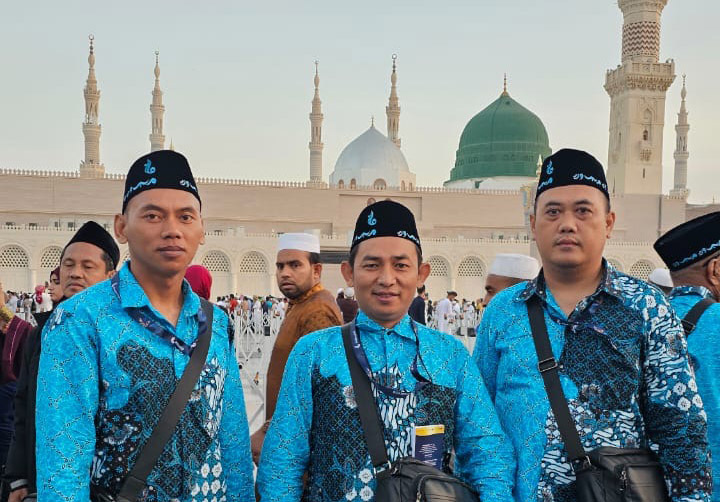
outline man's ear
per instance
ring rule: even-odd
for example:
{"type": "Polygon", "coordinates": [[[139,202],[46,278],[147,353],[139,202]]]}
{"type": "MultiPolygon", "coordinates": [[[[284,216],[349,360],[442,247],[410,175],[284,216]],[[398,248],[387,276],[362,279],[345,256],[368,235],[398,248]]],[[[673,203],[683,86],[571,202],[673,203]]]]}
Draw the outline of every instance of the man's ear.
{"type": "Polygon", "coordinates": [[[616,216],[615,212],[611,211],[607,213],[606,218],[606,238],[609,239],[611,238],[613,228],[616,220],[616,216]]]}
{"type": "Polygon", "coordinates": [[[203,232],[202,233],[202,237],[200,241],[200,245],[204,245],[205,243],[205,231],[204,220],[201,216],[200,221],[203,232]]]}
{"type": "Polygon", "coordinates": [[[322,263],[318,263],[310,265],[312,266],[314,279],[320,281],[322,276],[322,270],[323,266],[322,263]]]}
{"type": "Polygon", "coordinates": [[[125,232],[127,221],[125,214],[116,214],[114,218],[114,231],[117,241],[121,244],[126,244],[128,241],[125,232]]]}
{"type": "Polygon", "coordinates": [[[116,270],[111,270],[106,274],[106,278],[108,279],[113,277],[117,272],[116,270]]]}
{"type": "Polygon", "coordinates": [[[536,231],[535,228],[536,218],[534,213],[529,215],[530,228],[533,236],[533,240],[537,240],[535,238],[536,231]]]}
{"type": "Polygon", "coordinates": [[[420,264],[418,272],[417,284],[416,287],[418,288],[423,286],[429,275],[431,271],[431,267],[429,263],[425,262],[420,264]]]}
{"type": "Polygon", "coordinates": [[[341,273],[346,282],[347,287],[354,287],[354,276],[352,267],[348,261],[343,261],[341,264],[341,273]]]}

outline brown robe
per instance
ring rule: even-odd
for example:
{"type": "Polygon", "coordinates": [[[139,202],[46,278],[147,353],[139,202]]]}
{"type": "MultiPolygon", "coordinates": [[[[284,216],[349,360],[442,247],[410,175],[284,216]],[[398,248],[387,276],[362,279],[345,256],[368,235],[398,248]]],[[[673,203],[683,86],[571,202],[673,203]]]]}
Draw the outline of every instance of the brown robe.
{"type": "Polygon", "coordinates": [[[266,420],[271,419],[275,409],[285,367],[287,360],[292,349],[301,337],[312,332],[329,327],[341,325],[343,321],[342,315],[334,298],[331,293],[323,288],[322,284],[318,284],[296,299],[290,300],[284,320],[275,342],[268,367],[266,395],[266,420]]]}

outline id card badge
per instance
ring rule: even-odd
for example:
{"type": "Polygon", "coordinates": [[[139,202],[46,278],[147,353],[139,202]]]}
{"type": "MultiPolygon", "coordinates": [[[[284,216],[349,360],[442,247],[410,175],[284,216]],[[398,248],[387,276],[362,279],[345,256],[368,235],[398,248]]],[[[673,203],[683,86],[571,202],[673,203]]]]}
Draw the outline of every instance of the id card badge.
{"type": "Polygon", "coordinates": [[[442,469],[442,461],[444,453],[444,437],[445,427],[442,423],[437,425],[415,426],[412,433],[412,445],[413,457],[428,464],[433,466],[438,469],[442,469]]]}

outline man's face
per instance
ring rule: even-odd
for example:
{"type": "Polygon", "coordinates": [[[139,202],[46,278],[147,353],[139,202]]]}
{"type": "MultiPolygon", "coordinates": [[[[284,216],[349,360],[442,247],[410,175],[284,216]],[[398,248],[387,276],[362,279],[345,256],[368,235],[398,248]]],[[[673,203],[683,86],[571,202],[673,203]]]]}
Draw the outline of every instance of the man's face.
{"type": "Polygon", "coordinates": [[[549,268],[572,269],[600,263],[606,239],[610,237],[615,221],[615,213],[607,211],[607,200],[602,192],[594,188],[581,185],[573,185],[549,189],[538,196],[536,213],[530,217],[531,226],[544,267],[549,268]]]}
{"type": "Polygon", "coordinates": [[[92,244],[84,242],[76,242],[71,244],[64,250],[60,267],[60,288],[64,297],[68,298],[89,287],[110,277],[114,274],[114,270],[107,271],[105,262],[102,257],[103,251],[98,247],[92,244]]]}
{"type": "Polygon", "coordinates": [[[411,241],[397,237],[378,237],[361,242],[358,246],[353,268],[348,262],[343,262],[341,270],[348,285],[354,287],[356,299],[360,308],[372,319],[386,327],[392,327],[400,321],[407,312],[418,287],[422,286],[430,272],[430,266],[426,263],[418,264],[417,248],[411,241]]]}
{"type": "Polygon", "coordinates": [[[200,212],[200,203],[191,193],[174,189],[153,189],[141,193],[129,201],[125,214],[115,216],[115,232],[119,242],[128,244],[133,274],[158,276],[168,278],[183,274],[195,255],[200,244],[204,242],[204,227],[200,212]]]}
{"type": "Polygon", "coordinates": [[[483,307],[486,308],[493,297],[498,293],[503,290],[520,282],[520,279],[512,278],[493,274],[489,274],[486,279],[485,289],[486,293],[482,302],[483,307]]]}
{"type": "Polygon", "coordinates": [[[287,298],[294,299],[301,296],[321,281],[322,264],[310,264],[310,253],[305,251],[285,249],[278,252],[276,263],[276,278],[279,289],[287,298]]]}

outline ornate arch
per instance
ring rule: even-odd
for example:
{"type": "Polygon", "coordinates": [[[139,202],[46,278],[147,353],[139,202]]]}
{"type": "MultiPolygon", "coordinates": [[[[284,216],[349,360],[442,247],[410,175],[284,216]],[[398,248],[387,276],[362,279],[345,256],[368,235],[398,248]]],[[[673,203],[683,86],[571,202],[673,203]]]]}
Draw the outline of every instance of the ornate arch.
{"type": "Polygon", "coordinates": [[[652,261],[645,259],[641,259],[634,263],[630,268],[628,273],[630,275],[646,281],[649,275],[655,267],[654,263],[652,261]]]}
{"type": "Polygon", "coordinates": [[[238,273],[245,275],[260,275],[269,273],[268,262],[267,258],[261,253],[257,251],[249,251],[243,255],[239,263],[238,269],[238,273]]]}
{"type": "Polygon", "coordinates": [[[52,270],[59,266],[62,253],[63,249],[59,246],[47,246],[42,252],[40,258],[40,267],[38,268],[52,270]]]}
{"type": "Polygon", "coordinates": [[[11,244],[3,247],[0,251],[0,268],[29,268],[30,262],[29,253],[21,246],[15,244],[11,244]]]}
{"type": "Polygon", "coordinates": [[[231,273],[231,260],[224,252],[217,250],[211,250],[203,256],[202,265],[211,272],[226,273],[231,273]]]}
{"type": "Polygon", "coordinates": [[[435,255],[427,258],[427,263],[430,264],[431,269],[430,273],[430,277],[444,277],[446,278],[451,276],[451,269],[449,261],[445,258],[439,255],[435,255]]]}
{"type": "Polygon", "coordinates": [[[485,276],[487,268],[483,260],[476,256],[471,255],[464,258],[459,264],[457,276],[460,277],[472,277],[477,278],[485,276]]]}

